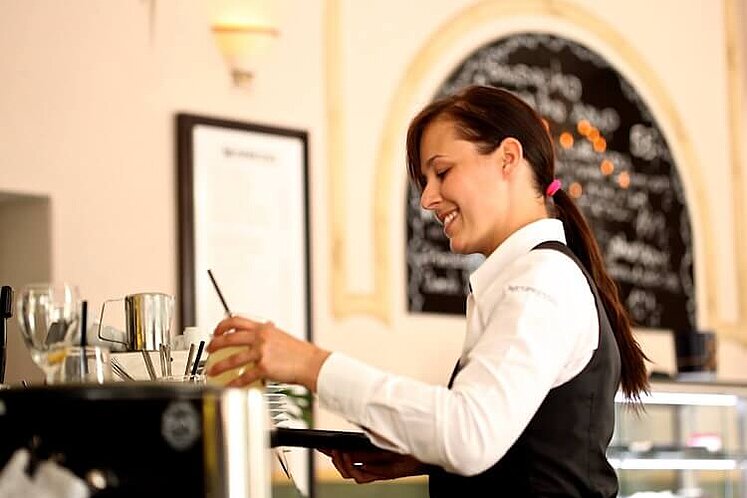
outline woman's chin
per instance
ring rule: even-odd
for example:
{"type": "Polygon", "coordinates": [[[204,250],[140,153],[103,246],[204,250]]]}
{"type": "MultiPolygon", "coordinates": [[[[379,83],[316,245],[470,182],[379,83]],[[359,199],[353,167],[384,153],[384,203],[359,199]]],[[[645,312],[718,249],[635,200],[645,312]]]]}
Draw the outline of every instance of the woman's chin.
{"type": "Polygon", "coordinates": [[[464,245],[460,243],[458,239],[452,238],[453,239],[449,239],[450,245],[450,250],[452,253],[459,254],[469,254],[468,250],[467,249],[464,245]]]}

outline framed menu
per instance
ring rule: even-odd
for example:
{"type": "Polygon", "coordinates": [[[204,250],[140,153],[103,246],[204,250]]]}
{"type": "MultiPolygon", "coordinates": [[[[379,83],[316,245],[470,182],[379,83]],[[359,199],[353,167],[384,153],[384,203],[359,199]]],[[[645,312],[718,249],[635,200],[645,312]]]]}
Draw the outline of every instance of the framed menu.
{"type": "MultiPolygon", "coordinates": [[[[176,118],[177,138],[179,247],[179,329],[192,325],[210,333],[225,316],[225,311],[208,275],[210,269],[231,312],[257,319],[271,320],[280,328],[305,340],[311,340],[307,136],[305,131],[280,128],[187,114],[178,114],[176,118]]],[[[288,410],[274,422],[300,428],[311,428],[311,405],[308,393],[298,386],[280,386],[288,402],[288,410]]],[[[311,495],[312,461],[308,449],[300,449],[287,456],[296,484],[305,495],[311,495]]],[[[273,386],[273,397],[278,391],[278,386],[273,386]]]]}

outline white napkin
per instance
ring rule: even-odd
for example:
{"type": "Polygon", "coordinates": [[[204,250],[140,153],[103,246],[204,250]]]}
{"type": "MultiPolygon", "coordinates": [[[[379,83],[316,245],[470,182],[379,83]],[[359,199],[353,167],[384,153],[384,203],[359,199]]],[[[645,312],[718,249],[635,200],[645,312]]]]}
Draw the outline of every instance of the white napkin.
{"type": "Polygon", "coordinates": [[[32,477],[25,472],[30,459],[29,451],[25,449],[19,449],[13,455],[0,474],[0,498],[25,498],[29,497],[42,498],[89,498],[90,492],[85,482],[67,469],[51,461],[41,463],[32,477]]]}

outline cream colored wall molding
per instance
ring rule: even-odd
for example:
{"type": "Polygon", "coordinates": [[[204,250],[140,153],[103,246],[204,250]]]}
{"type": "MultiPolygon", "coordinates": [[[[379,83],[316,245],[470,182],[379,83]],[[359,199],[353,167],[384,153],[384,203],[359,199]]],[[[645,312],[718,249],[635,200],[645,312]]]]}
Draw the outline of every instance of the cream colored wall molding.
{"type": "MultiPolygon", "coordinates": [[[[346,286],[345,248],[344,163],[345,125],[341,107],[344,93],[343,76],[344,63],[341,49],[340,0],[326,0],[326,22],[328,145],[330,171],[331,219],[332,234],[331,271],[333,315],[337,318],[358,314],[370,315],[389,323],[392,318],[392,264],[389,241],[391,225],[401,213],[392,213],[392,196],[405,193],[392,191],[399,183],[394,181],[395,164],[399,163],[397,145],[407,125],[414,99],[421,95],[423,83],[456,42],[486,23],[508,16],[545,16],[555,18],[581,28],[606,44],[646,87],[648,96],[654,99],[659,111],[657,117],[666,121],[673,135],[668,137],[681,158],[678,164],[681,176],[688,182],[690,197],[688,201],[695,238],[703,249],[702,259],[694,263],[700,268],[698,285],[705,285],[705,305],[699,307],[707,311],[707,326],[734,334],[736,326],[717,322],[715,300],[717,294],[713,274],[717,259],[710,247],[713,242],[704,187],[692,143],[671,99],[656,75],[627,41],[611,26],[588,11],[566,0],[483,0],[465,9],[434,32],[412,60],[394,94],[388,109],[375,163],[376,173],[373,199],[374,261],[375,275],[373,293],[350,293],[346,286]]],[[[742,289],[747,277],[740,270],[740,304],[744,298],[742,289]]],[[[747,304],[740,305],[740,319],[747,304]]]]}
{"type": "MultiPolygon", "coordinates": [[[[358,314],[370,315],[385,321],[389,321],[391,308],[390,257],[386,249],[386,233],[378,230],[374,237],[374,291],[370,293],[356,293],[347,291],[346,244],[345,228],[346,224],[345,193],[346,179],[345,160],[346,156],[345,143],[345,124],[343,108],[344,90],[342,42],[340,0],[327,0],[325,4],[325,39],[326,69],[327,148],[329,171],[331,245],[330,256],[332,298],[331,303],[333,316],[337,318],[358,314]]],[[[390,221],[386,218],[378,221],[374,226],[390,221]]],[[[382,190],[377,186],[376,193],[382,190]]],[[[376,205],[381,204],[377,198],[376,205]]]]}
{"type": "Polygon", "coordinates": [[[731,149],[730,153],[731,161],[730,165],[733,189],[735,244],[735,260],[737,275],[738,303],[738,315],[736,324],[724,324],[718,329],[721,335],[732,337],[743,344],[747,344],[747,327],[743,324],[747,308],[747,237],[745,224],[747,220],[747,205],[744,201],[744,194],[742,190],[745,186],[742,162],[745,158],[741,142],[744,137],[744,106],[743,93],[745,81],[744,66],[744,39],[740,27],[746,16],[737,0],[724,0],[724,13],[726,40],[726,57],[729,109],[728,123],[731,149]]]}

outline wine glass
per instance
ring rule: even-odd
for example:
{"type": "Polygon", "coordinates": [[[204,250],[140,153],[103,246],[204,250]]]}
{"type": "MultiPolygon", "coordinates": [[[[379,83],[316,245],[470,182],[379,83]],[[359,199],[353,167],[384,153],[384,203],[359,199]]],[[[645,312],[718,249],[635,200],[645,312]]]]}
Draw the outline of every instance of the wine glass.
{"type": "Polygon", "coordinates": [[[77,287],[67,283],[42,283],[25,285],[17,300],[17,314],[24,341],[29,349],[32,359],[45,374],[47,383],[51,383],[65,356],[65,347],[76,341],[79,316],[79,297],[77,287]]]}

